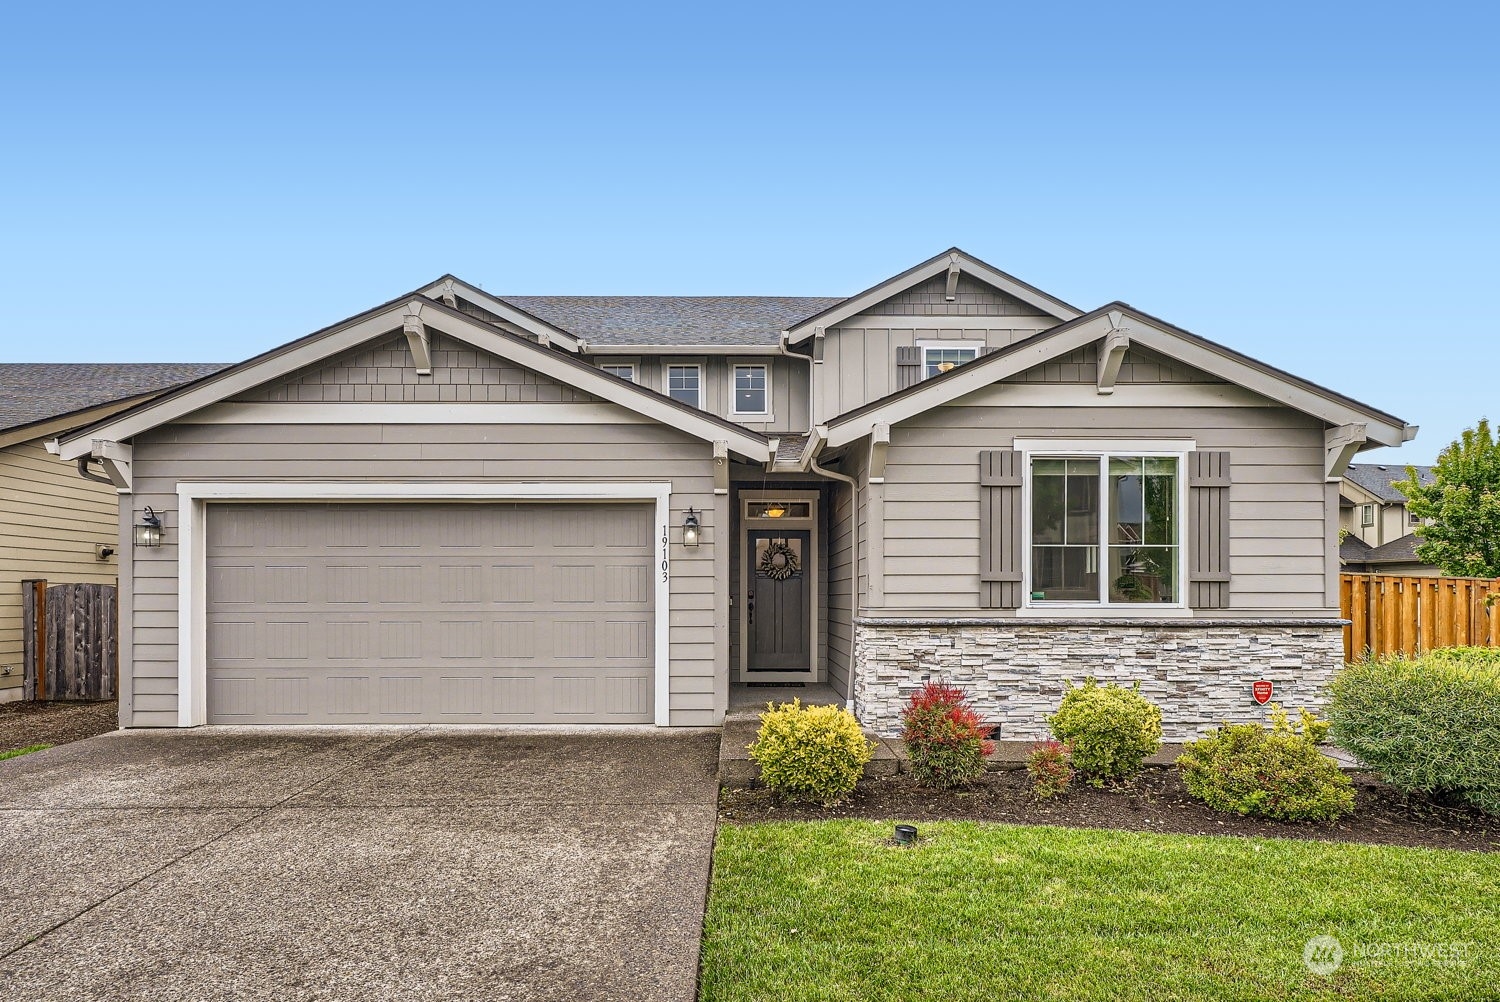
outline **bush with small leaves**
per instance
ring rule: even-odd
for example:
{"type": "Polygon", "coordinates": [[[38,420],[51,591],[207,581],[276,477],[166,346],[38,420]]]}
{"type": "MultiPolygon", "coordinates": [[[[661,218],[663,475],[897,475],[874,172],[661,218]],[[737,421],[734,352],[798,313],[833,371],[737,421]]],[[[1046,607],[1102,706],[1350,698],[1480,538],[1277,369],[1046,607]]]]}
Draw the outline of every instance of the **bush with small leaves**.
{"type": "Polygon", "coordinates": [[[760,767],[762,780],[767,786],[790,799],[818,801],[826,805],[838,802],[853,791],[872,755],[873,745],[864,737],[856,717],[839,706],[802,706],[799,699],[789,703],[769,706],[761,715],[761,725],[756,739],[748,748],[749,755],[760,767]]]}
{"type": "Polygon", "coordinates": [[[1354,810],[1355,799],[1351,783],[1338,766],[1318,749],[1330,726],[1304,709],[1296,726],[1280,706],[1272,706],[1272,725],[1268,728],[1257,723],[1225,724],[1206,736],[1188,744],[1176,762],[1190,794],[1216,810],[1286,821],[1332,821],[1354,810]]]}
{"type": "Polygon", "coordinates": [[[985,757],[994,747],[987,739],[991,728],[983,724],[961,690],[952,686],[930,682],[911,696],[902,712],[904,741],[908,753],[910,770],[919,784],[932,787],[951,788],[972,782],[983,774],[985,757]]]}
{"type": "Polygon", "coordinates": [[[1028,756],[1026,767],[1032,784],[1033,795],[1038,799],[1049,799],[1065,792],[1073,779],[1072,750],[1067,744],[1054,740],[1037,743],[1028,756]]]}
{"type": "Polygon", "coordinates": [[[1162,737],[1161,710],[1139,693],[1139,683],[1129,689],[1113,684],[1099,685],[1095,679],[1089,679],[1081,686],[1069,686],[1057,711],[1048,718],[1053,737],[1071,746],[1073,767],[1094,786],[1103,786],[1106,782],[1130,779],[1143,768],[1145,760],[1159,749],[1162,737]]]}

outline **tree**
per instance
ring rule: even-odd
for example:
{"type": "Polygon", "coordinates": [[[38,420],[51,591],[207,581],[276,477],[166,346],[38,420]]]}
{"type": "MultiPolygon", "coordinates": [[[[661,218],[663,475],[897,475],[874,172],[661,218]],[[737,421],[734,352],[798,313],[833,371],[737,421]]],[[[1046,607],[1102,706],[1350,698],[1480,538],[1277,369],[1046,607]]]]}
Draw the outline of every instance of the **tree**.
{"type": "Polygon", "coordinates": [[[1486,418],[1479,421],[1477,427],[1465,430],[1460,437],[1441,452],[1433,469],[1434,482],[1422,485],[1414,468],[1407,466],[1407,479],[1392,484],[1406,495],[1409,513],[1423,522],[1415,531],[1421,541],[1416,548],[1417,557],[1438,567],[1445,575],[1469,577],[1500,577],[1500,448],[1486,418]]]}

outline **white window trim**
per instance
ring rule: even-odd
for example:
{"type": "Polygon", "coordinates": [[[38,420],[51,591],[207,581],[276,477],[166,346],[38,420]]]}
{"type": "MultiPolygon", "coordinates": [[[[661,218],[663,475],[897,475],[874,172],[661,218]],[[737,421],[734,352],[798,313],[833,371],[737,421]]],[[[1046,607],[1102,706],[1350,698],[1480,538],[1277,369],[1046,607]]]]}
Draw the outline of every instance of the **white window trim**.
{"type": "Polygon", "coordinates": [[[975,361],[982,357],[988,343],[981,341],[966,341],[931,339],[921,339],[916,341],[916,345],[921,351],[921,370],[923,379],[933,378],[927,375],[927,363],[926,358],[928,349],[950,349],[961,350],[965,349],[974,350],[975,354],[975,361]]]}
{"type": "Polygon", "coordinates": [[[1012,447],[1022,453],[1022,606],[1017,612],[1018,617],[1087,618],[1105,616],[1113,618],[1189,618],[1194,613],[1187,603],[1188,583],[1187,538],[1182,521],[1188,516],[1187,456],[1196,449],[1196,442],[1179,440],[1066,440],[1016,439],[1012,447]],[[1108,537],[1106,530],[1108,507],[1101,492],[1099,560],[1101,602],[1048,602],[1032,600],[1032,485],[1031,465],[1033,456],[1041,458],[1090,458],[1106,460],[1112,456],[1144,456],[1175,459],[1177,463],[1177,496],[1178,530],[1176,580],[1179,599],[1174,603],[1112,603],[1107,600],[1108,537]]]}
{"type": "Polygon", "coordinates": [[[1371,503],[1365,503],[1360,506],[1360,528],[1366,528],[1373,527],[1376,523],[1375,510],[1375,506],[1371,503]]]}
{"type": "Polygon", "coordinates": [[[730,416],[736,418],[751,418],[763,422],[773,422],[771,367],[768,363],[747,363],[739,362],[729,365],[728,386],[730,405],[730,416]],[[759,411],[742,411],[737,408],[736,375],[739,368],[759,368],[765,372],[765,408],[759,411]]]}
{"type": "Polygon", "coordinates": [[[616,375],[616,378],[621,378],[616,374],[605,371],[610,368],[623,369],[628,369],[630,373],[629,382],[638,384],[638,368],[636,363],[605,362],[600,362],[598,366],[601,372],[610,375],[616,375]]]}
{"type": "Polygon", "coordinates": [[[381,501],[565,501],[592,500],[654,502],[654,724],[664,727],[670,724],[670,591],[671,483],[629,483],[293,482],[187,482],[178,484],[177,545],[179,601],[178,624],[178,727],[194,727],[206,723],[206,522],[210,502],[243,501],[281,502],[314,501],[376,502],[381,501]]]}
{"type": "MultiPolygon", "coordinates": [[[[675,400],[672,396],[672,389],[670,383],[672,368],[691,368],[696,370],[698,374],[697,402],[691,405],[699,409],[704,409],[704,371],[701,363],[690,363],[668,362],[663,364],[662,376],[663,382],[662,392],[667,396],[675,400]]],[[[686,402],[678,400],[682,403],[686,402]]]]}

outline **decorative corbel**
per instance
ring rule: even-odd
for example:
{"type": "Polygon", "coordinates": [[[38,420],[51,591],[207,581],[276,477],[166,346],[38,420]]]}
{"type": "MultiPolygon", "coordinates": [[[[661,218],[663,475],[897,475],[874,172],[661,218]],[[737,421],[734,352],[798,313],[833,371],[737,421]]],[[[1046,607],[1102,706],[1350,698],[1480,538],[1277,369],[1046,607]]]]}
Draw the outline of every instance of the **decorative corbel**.
{"type": "Polygon", "coordinates": [[[118,490],[132,491],[132,466],[133,450],[129,444],[106,440],[94,439],[91,444],[91,456],[101,464],[108,479],[118,490]]]}
{"type": "Polygon", "coordinates": [[[890,425],[885,423],[877,423],[872,428],[870,437],[869,460],[869,483],[883,483],[887,456],[887,452],[890,440],[890,425]]]}
{"type": "Polygon", "coordinates": [[[452,309],[457,309],[457,300],[454,283],[453,279],[445,279],[440,289],[439,298],[442,303],[452,309]]]}
{"type": "Polygon", "coordinates": [[[403,331],[413,358],[417,376],[431,376],[431,361],[429,337],[426,329],[420,318],[421,304],[413,301],[408,307],[408,311],[403,321],[403,331]]]}
{"type": "Polygon", "coordinates": [[[959,264],[957,255],[950,255],[950,262],[947,274],[945,294],[946,301],[951,302],[956,301],[958,279],[960,272],[959,264]]]}
{"type": "Polygon", "coordinates": [[[729,491],[730,466],[728,440],[713,441],[714,494],[719,495],[727,495],[729,491]]]}
{"type": "Polygon", "coordinates": [[[1334,481],[1341,479],[1350,463],[1367,440],[1367,425],[1363,423],[1350,423],[1326,429],[1324,434],[1325,442],[1325,475],[1327,480],[1334,481]]]}
{"type": "MultiPolygon", "coordinates": [[[[1117,327],[1104,338],[1100,346],[1097,367],[1097,389],[1099,394],[1106,395],[1113,393],[1120,368],[1131,343],[1128,335],[1124,330],[1117,327]]],[[[1110,319],[1112,324],[1117,324],[1118,312],[1111,312],[1110,319]]]]}
{"type": "Polygon", "coordinates": [[[814,327],[813,350],[813,360],[815,364],[824,362],[825,342],[826,338],[824,328],[820,327],[814,327]]]}

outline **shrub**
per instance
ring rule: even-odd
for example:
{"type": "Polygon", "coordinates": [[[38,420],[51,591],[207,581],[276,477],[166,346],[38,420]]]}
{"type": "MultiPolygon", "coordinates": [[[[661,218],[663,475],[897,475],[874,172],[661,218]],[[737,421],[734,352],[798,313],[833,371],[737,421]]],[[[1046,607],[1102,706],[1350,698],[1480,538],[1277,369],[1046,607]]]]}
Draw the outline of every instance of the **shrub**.
{"type": "Polygon", "coordinates": [[[1028,756],[1026,767],[1031,780],[1033,793],[1037,799],[1047,799],[1064,793],[1073,779],[1072,750],[1070,745],[1054,740],[1037,743],[1028,756]]]}
{"type": "Polygon", "coordinates": [[[750,756],[760,767],[762,780],[772,789],[793,799],[816,800],[828,805],[838,801],[853,791],[872,755],[873,745],[864,738],[859,724],[852,714],[838,706],[802,706],[799,699],[788,704],[770,705],[761,715],[761,725],[756,739],[748,748],[750,756]]]}
{"type": "Polygon", "coordinates": [[[1140,771],[1146,759],[1160,748],[1162,734],[1160,709],[1139,694],[1139,684],[1129,689],[1112,684],[1100,685],[1092,678],[1079,687],[1069,686],[1056,713],[1047,718],[1054,737],[1072,747],[1072,766],[1094,785],[1101,786],[1107,781],[1127,779],[1140,771]]]}
{"type": "Polygon", "coordinates": [[[938,683],[929,683],[911,696],[902,713],[904,741],[908,752],[911,772],[918,783],[926,786],[949,788],[969,783],[983,774],[985,757],[994,747],[987,739],[990,729],[982,723],[960,689],[938,683]]]}
{"type": "Polygon", "coordinates": [[[1397,656],[1366,660],[1348,665],[1331,681],[1328,711],[1334,740],[1403,792],[1458,798],[1489,814],[1500,814],[1500,654],[1487,650],[1457,648],[1434,651],[1412,660],[1397,656]]]}
{"type": "Polygon", "coordinates": [[[1217,810],[1287,821],[1331,821],[1354,810],[1353,785],[1336,764],[1317,748],[1330,726],[1302,709],[1298,725],[1293,725],[1284,709],[1275,705],[1269,729],[1257,723],[1225,724],[1201,739],[1188,744],[1177,762],[1189,793],[1217,810]]]}

